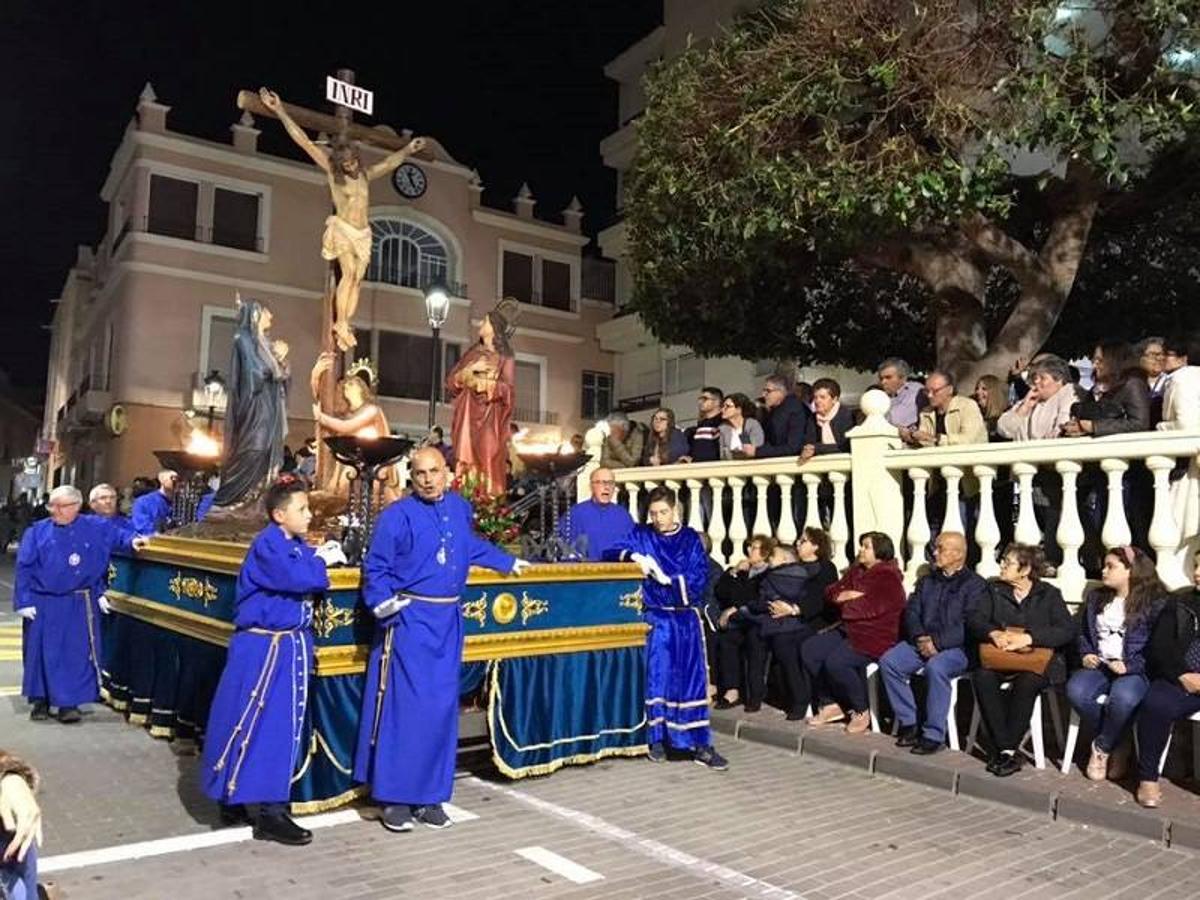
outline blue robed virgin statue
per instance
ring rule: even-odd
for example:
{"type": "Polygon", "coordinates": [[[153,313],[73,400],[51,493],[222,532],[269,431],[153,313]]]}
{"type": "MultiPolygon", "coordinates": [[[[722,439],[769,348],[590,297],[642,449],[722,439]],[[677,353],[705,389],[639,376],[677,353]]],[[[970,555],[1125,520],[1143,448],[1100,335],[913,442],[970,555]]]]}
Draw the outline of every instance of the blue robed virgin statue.
{"type": "Polygon", "coordinates": [[[289,373],[286,361],[287,345],[281,341],[271,342],[266,335],[274,317],[268,307],[256,300],[247,300],[240,303],[227,388],[228,396],[220,486],[212,503],[215,509],[241,507],[257,500],[262,491],[277,475],[282,465],[284,440],[287,432],[286,396],[289,373]]]}

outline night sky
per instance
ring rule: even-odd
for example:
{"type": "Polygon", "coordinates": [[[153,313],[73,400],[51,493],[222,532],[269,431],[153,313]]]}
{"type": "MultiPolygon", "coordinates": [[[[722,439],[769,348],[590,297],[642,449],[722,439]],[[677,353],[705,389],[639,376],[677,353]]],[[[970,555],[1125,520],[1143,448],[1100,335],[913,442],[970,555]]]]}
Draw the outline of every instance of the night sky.
{"type": "MultiPolygon", "coordinates": [[[[0,263],[2,316],[0,366],[18,386],[44,387],[51,298],[58,296],[78,244],[95,245],[103,234],[105,209],[98,192],[145,81],[151,81],[161,101],[171,106],[169,129],[217,141],[229,140],[229,127],[240,115],[233,102],[238,89],[268,84],[292,103],[324,110],[324,77],[345,66],[356,71],[358,83],[375,91],[375,115],[370,121],[434,136],[462,163],[480,169],[488,205],[505,206],[525,179],[531,183],[540,217],[553,218],[577,192],[586,209],[585,230],[593,235],[612,220],[615,178],[599,158],[598,142],[616,127],[616,85],[603,77],[603,65],[660,23],[661,0],[442,0],[431,3],[343,2],[305,4],[59,0],[8,0],[0,5],[0,135],[0,263]]],[[[261,121],[260,150],[299,158],[277,122],[261,121]]]]}

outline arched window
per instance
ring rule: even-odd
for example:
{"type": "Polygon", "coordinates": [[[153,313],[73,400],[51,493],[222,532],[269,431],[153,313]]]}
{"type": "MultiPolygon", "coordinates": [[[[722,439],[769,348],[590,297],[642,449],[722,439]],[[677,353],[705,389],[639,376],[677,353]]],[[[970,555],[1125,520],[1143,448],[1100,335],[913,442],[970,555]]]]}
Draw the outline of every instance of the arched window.
{"type": "Polygon", "coordinates": [[[449,258],[446,246],[441,239],[421,226],[402,220],[383,219],[371,221],[373,241],[371,262],[366,277],[368,281],[380,282],[424,290],[431,282],[448,280],[449,258]]]}

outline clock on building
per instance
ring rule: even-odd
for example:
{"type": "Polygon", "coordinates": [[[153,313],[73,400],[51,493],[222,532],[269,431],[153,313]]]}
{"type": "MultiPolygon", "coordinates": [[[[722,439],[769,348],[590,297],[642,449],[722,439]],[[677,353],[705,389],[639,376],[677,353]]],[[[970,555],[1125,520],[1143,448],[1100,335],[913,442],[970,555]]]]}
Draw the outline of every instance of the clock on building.
{"type": "Polygon", "coordinates": [[[412,199],[418,198],[424,194],[427,186],[427,177],[421,168],[410,162],[406,162],[397,168],[393,173],[392,178],[393,186],[400,195],[412,199]]]}

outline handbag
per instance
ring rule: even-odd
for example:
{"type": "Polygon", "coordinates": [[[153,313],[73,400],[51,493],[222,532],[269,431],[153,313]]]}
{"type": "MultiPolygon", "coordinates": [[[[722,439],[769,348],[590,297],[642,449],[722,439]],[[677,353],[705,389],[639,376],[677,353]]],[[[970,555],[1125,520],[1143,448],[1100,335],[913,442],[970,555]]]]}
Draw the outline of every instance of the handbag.
{"type": "MultiPolygon", "coordinates": [[[[1049,648],[1030,647],[1013,651],[1000,649],[989,641],[979,644],[980,664],[982,668],[1003,673],[1028,673],[1043,675],[1055,652],[1049,648]]],[[[1005,631],[1011,633],[1024,633],[1025,629],[1017,627],[1007,627],[1005,631]]]]}

